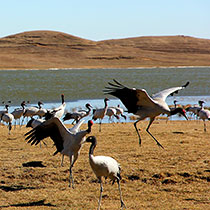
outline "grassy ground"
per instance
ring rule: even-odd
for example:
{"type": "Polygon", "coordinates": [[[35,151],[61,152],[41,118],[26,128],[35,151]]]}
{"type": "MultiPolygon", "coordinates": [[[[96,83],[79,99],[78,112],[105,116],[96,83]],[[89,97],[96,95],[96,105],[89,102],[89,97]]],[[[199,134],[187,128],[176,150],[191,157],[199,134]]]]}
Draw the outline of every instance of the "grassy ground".
{"type": "MultiPolygon", "coordinates": [[[[151,137],[145,131],[148,121],[140,122],[139,125],[142,129],[142,146],[139,148],[137,137],[132,123],[114,124],[102,124],[102,132],[98,133],[98,124],[94,124],[91,135],[96,135],[98,144],[95,150],[95,155],[106,155],[114,157],[121,164],[122,170],[122,176],[121,185],[123,196],[127,209],[133,210],[146,209],[166,209],[170,210],[191,209],[210,209],[210,187],[209,183],[210,179],[210,141],[209,137],[210,127],[208,124],[206,134],[203,130],[203,123],[195,121],[168,121],[160,120],[154,122],[150,130],[154,134],[165,149],[158,147],[151,137]]],[[[59,154],[55,156],[52,155],[55,149],[51,140],[46,139],[47,147],[33,146],[26,143],[23,134],[30,129],[24,128],[16,128],[9,136],[6,126],[0,126],[1,139],[0,142],[0,158],[1,162],[0,181],[0,209],[28,209],[32,210],[39,209],[57,209],[61,210],[68,209],[80,210],[89,209],[97,209],[97,205],[99,194],[99,184],[89,165],[88,157],[89,143],[84,144],[80,156],[73,169],[73,173],[75,180],[75,189],[68,188],[69,166],[69,159],[65,156],[63,168],[60,166],[61,158],[59,154]],[[23,164],[32,161],[40,161],[44,167],[27,167],[23,164]]],[[[104,186],[104,190],[101,206],[101,210],[120,209],[120,204],[117,184],[111,185],[108,180],[104,186]]],[[[84,130],[88,125],[83,125],[84,130]]]]}

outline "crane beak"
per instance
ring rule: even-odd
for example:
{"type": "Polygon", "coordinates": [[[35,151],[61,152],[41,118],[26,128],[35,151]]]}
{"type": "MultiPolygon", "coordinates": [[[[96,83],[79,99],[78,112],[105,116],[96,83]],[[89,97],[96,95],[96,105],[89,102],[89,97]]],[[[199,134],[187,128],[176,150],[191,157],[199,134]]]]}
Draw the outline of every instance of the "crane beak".
{"type": "Polygon", "coordinates": [[[185,113],[181,114],[186,118],[187,121],[188,119],[185,113]]]}

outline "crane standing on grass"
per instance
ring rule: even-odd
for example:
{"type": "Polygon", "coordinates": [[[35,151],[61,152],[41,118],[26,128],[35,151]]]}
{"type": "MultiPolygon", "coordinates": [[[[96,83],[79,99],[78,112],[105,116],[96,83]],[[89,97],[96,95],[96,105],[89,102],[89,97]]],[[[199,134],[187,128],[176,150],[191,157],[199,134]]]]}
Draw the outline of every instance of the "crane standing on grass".
{"type": "Polygon", "coordinates": [[[93,109],[93,115],[92,119],[95,120],[99,119],[99,132],[101,132],[101,126],[102,120],[106,114],[108,107],[107,101],[109,101],[108,97],[107,99],[106,97],[104,100],[104,108],[97,109],[93,109]]]}
{"type": "Polygon", "coordinates": [[[206,122],[204,121],[209,120],[210,120],[210,111],[208,109],[204,109],[203,104],[204,103],[206,102],[203,101],[199,101],[199,104],[201,108],[200,109],[198,113],[199,118],[203,120],[204,124],[204,132],[206,132],[206,122]]]}
{"type": "Polygon", "coordinates": [[[125,206],[124,202],[123,202],[120,184],[121,175],[120,177],[120,166],[118,162],[114,159],[112,157],[106,156],[94,156],[93,153],[97,143],[96,137],[92,136],[89,136],[86,140],[86,142],[88,142],[92,143],[89,150],[89,162],[92,169],[98,179],[100,183],[100,195],[98,203],[98,210],[100,210],[100,205],[102,197],[103,188],[102,183],[102,177],[109,177],[113,182],[117,181],[119,190],[120,196],[121,207],[124,208],[125,206]]]}

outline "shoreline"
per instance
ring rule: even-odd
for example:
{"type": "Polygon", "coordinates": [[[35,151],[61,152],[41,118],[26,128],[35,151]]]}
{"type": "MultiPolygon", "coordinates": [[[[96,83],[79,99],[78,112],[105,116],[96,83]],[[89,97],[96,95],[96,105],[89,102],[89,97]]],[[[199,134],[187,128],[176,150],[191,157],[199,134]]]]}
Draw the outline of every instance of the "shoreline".
{"type": "Polygon", "coordinates": [[[152,67],[124,67],[126,68],[122,67],[123,68],[119,67],[120,68],[112,67],[107,68],[105,67],[98,67],[92,68],[94,67],[88,68],[71,68],[73,67],[67,68],[56,68],[41,69],[37,68],[31,69],[25,68],[27,69],[18,69],[20,68],[14,69],[1,69],[0,67],[0,71],[51,71],[68,70],[97,70],[95,69],[102,70],[109,70],[120,69],[124,70],[135,69],[165,69],[182,68],[190,69],[191,68],[210,68],[210,66],[158,66],[154,66],[152,67]]]}

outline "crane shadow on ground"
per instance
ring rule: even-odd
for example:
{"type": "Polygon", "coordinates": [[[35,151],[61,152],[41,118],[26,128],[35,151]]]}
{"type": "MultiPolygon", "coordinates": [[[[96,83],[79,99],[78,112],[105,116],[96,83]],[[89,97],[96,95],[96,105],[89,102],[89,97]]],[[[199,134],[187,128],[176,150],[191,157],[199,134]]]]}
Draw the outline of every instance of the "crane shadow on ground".
{"type": "Polygon", "coordinates": [[[44,206],[55,207],[57,206],[50,203],[45,203],[45,199],[41,200],[32,202],[23,203],[13,204],[5,206],[0,206],[0,208],[16,207],[26,207],[37,206],[41,206],[39,207],[44,206]]]}

